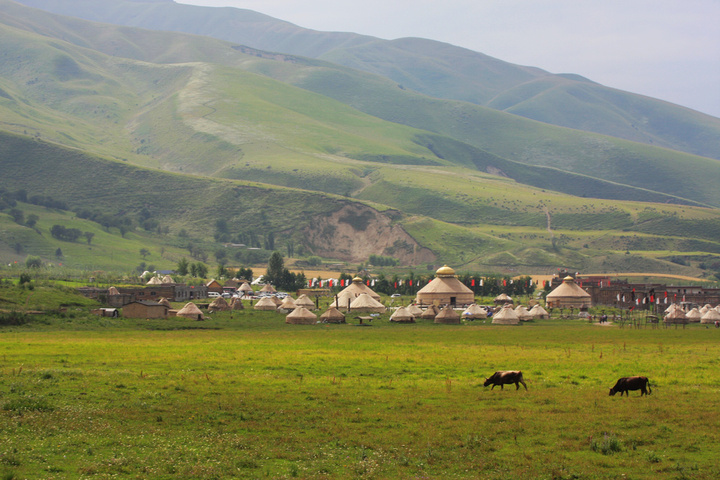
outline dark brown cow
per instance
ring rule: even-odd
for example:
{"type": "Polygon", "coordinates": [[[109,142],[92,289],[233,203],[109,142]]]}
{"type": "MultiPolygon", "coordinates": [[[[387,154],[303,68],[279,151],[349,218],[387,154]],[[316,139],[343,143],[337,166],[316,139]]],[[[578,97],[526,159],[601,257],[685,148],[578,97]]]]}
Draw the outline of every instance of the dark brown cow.
{"type": "Polygon", "coordinates": [[[504,384],[515,384],[518,391],[521,382],[527,391],[527,387],[524,381],[523,376],[521,371],[497,371],[489,378],[485,379],[484,386],[492,385],[491,391],[496,385],[500,385],[502,390],[504,384]]]}
{"type": "Polygon", "coordinates": [[[619,378],[614,387],[610,389],[609,395],[612,396],[619,392],[628,396],[630,390],[641,390],[641,396],[650,394],[652,392],[648,378],[643,376],[634,376],[630,377],[619,378]]]}

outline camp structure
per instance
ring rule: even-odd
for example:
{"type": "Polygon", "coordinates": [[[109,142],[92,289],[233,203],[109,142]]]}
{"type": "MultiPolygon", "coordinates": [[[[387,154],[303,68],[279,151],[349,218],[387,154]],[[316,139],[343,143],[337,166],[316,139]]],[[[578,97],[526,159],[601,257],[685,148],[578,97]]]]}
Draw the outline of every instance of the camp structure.
{"type": "Polygon", "coordinates": [[[400,307],[391,315],[390,320],[391,322],[402,323],[415,323],[415,317],[409,312],[407,308],[403,307],[400,307]]]}
{"type": "Polygon", "coordinates": [[[204,316],[201,310],[192,302],[188,302],[183,308],[176,313],[176,316],[183,317],[195,320],[204,320],[204,316]]]}
{"type": "Polygon", "coordinates": [[[713,324],[720,321],[720,312],[712,308],[711,308],[701,317],[700,324],[713,324]]]}
{"type": "Polygon", "coordinates": [[[473,303],[463,311],[462,316],[463,319],[475,320],[476,319],[483,319],[487,318],[487,312],[482,308],[476,304],[473,303]]]}
{"type": "Polygon", "coordinates": [[[257,302],[254,306],[254,310],[268,311],[272,311],[277,310],[277,306],[271,297],[263,297],[257,301],[257,302]]]}
{"type": "Polygon", "coordinates": [[[468,305],[474,303],[474,294],[472,290],[458,280],[454,270],[448,266],[445,265],[436,271],[436,277],[424,287],[417,292],[415,302],[421,304],[448,305],[468,305]]]}
{"type": "Polygon", "coordinates": [[[297,306],[294,300],[291,296],[286,296],[282,301],[282,302],[279,307],[280,309],[288,311],[294,310],[297,306]]]}
{"type": "Polygon", "coordinates": [[[236,297],[233,297],[230,301],[230,306],[231,310],[243,310],[244,306],[241,299],[236,297]]]}
{"type": "Polygon", "coordinates": [[[337,324],[346,323],[345,316],[344,314],[334,307],[330,307],[327,311],[320,316],[321,323],[333,323],[337,324]]]}
{"type": "Polygon", "coordinates": [[[494,304],[497,305],[504,305],[508,303],[512,304],[513,302],[513,298],[504,293],[501,293],[501,294],[494,298],[494,304]]]}
{"type": "Polygon", "coordinates": [[[439,311],[438,307],[434,305],[429,305],[427,309],[418,316],[422,319],[427,320],[434,320],[437,315],[439,311]]]}
{"type": "Polygon", "coordinates": [[[406,308],[408,312],[409,313],[415,317],[419,317],[423,312],[423,310],[416,304],[412,304],[407,307],[406,308]]]}
{"type": "Polygon", "coordinates": [[[511,304],[507,304],[493,314],[492,319],[492,324],[511,325],[518,325],[520,321],[519,318],[513,309],[511,304]]]}
{"type": "Polygon", "coordinates": [[[354,277],[351,284],[341,291],[338,295],[339,297],[347,292],[351,294],[353,299],[357,297],[362,294],[366,294],[373,298],[374,300],[379,301],[381,297],[368,286],[363,282],[362,278],[358,277],[354,277]]]}
{"type": "Polygon", "coordinates": [[[303,307],[309,310],[311,310],[315,309],[315,304],[307,295],[303,294],[302,294],[294,302],[297,307],[303,307]]]}
{"type": "Polygon", "coordinates": [[[223,297],[217,297],[209,304],[208,309],[209,312],[220,311],[226,311],[230,310],[230,306],[227,302],[223,297]]]}
{"type": "Polygon", "coordinates": [[[386,307],[378,301],[366,293],[362,293],[356,298],[352,302],[350,306],[350,311],[360,313],[364,312],[373,313],[383,313],[386,311],[386,307]]]}
{"type": "Polygon", "coordinates": [[[686,313],[686,317],[689,323],[697,323],[701,322],[702,315],[698,309],[699,308],[693,308],[688,312],[686,313]]]}
{"type": "Polygon", "coordinates": [[[118,289],[116,287],[112,286],[108,288],[108,296],[120,295],[120,293],[118,289]]]}
{"type": "Polygon", "coordinates": [[[122,311],[123,317],[130,318],[167,318],[169,307],[154,301],[135,301],[123,306],[122,311]]]}
{"type": "Polygon", "coordinates": [[[549,318],[549,314],[548,313],[540,304],[536,304],[536,305],[531,308],[533,309],[530,309],[530,313],[533,317],[535,319],[545,319],[549,318]]]}
{"type": "Polygon", "coordinates": [[[169,309],[173,307],[172,306],[170,302],[167,298],[162,297],[158,299],[157,303],[164,305],[169,309]]]}
{"type": "Polygon", "coordinates": [[[461,318],[460,314],[453,309],[449,304],[439,312],[434,319],[434,323],[439,324],[461,324],[461,318]]]}
{"type": "Polygon", "coordinates": [[[165,275],[161,281],[162,284],[173,284],[175,283],[172,277],[169,276],[171,275],[165,275]]]}
{"type": "Polygon", "coordinates": [[[525,306],[521,305],[519,305],[515,308],[515,312],[518,317],[521,321],[529,321],[533,319],[533,317],[525,306]]]}
{"type": "Polygon", "coordinates": [[[147,285],[158,285],[162,284],[162,282],[157,276],[153,276],[147,283],[147,285]]]}
{"type": "Polygon", "coordinates": [[[270,284],[266,284],[260,289],[259,293],[268,293],[272,294],[276,293],[276,289],[270,284]]]}
{"type": "Polygon", "coordinates": [[[250,296],[253,294],[253,290],[249,283],[245,282],[238,288],[238,292],[245,296],[250,296]]]}
{"type": "Polygon", "coordinates": [[[286,324],[300,324],[309,325],[317,323],[317,316],[304,307],[297,307],[290,313],[286,317],[286,324]]]}
{"type": "Polygon", "coordinates": [[[568,276],[564,278],[563,282],[546,296],[547,305],[552,308],[567,308],[565,307],[575,308],[590,307],[592,303],[591,295],[578,286],[573,277],[568,276]]]}
{"type": "Polygon", "coordinates": [[[206,285],[208,293],[209,292],[214,292],[220,294],[224,293],[223,292],[223,286],[215,279],[210,280],[206,285]]]}
{"type": "Polygon", "coordinates": [[[678,324],[683,324],[688,323],[685,313],[680,307],[676,307],[671,309],[671,311],[664,317],[665,323],[678,324]]]}
{"type": "Polygon", "coordinates": [[[337,295],[331,304],[341,311],[348,311],[353,300],[355,300],[356,296],[353,292],[349,291],[346,289],[337,294],[337,295]]]}

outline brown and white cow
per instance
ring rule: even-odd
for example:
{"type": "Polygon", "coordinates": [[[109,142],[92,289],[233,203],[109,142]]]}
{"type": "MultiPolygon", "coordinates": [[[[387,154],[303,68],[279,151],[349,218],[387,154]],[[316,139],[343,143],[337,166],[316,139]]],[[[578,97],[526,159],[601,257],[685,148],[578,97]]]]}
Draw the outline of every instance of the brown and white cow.
{"type": "Polygon", "coordinates": [[[634,376],[630,377],[619,378],[614,387],[610,389],[609,395],[612,396],[619,392],[628,396],[630,390],[641,390],[641,396],[652,393],[652,392],[648,378],[643,376],[634,376]]]}
{"type": "Polygon", "coordinates": [[[521,371],[498,371],[484,381],[484,386],[492,385],[491,391],[496,385],[500,385],[502,390],[504,384],[515,384],[518,391],[521,382],[527,391],[527,387],[524,381],[523,376],[521,371]]]}

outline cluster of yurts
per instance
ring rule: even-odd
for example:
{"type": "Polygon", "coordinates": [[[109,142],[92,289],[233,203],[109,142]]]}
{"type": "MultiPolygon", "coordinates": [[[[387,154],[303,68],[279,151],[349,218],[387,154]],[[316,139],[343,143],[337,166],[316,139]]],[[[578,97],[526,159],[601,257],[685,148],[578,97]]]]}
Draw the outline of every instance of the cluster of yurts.
{"type": "Polygon", "coordinates": [[[713,308],[712,306],[708,304],[700,308],[695,307],[688,311],[684,311],[681,306],[672,303],[665,311],[665,321],[669,323],[691,323],[716,324],[720,323],[720,305],[713,308]]]}
{"type": "MultiPolygon", "coordinates": [[[[406,307],[399,307],[391,314],[390,321],[401,323],[413,323],[417,319],[432,320],[436,323],[447,324],[460,324],[462,319],[472,320],[488,318],[488,310],[474,303],[474,293],[458,280],[452,268],[445,266],[436,271],[436,278],[418,292],[414,303],[406,307]],[[452,305],[466,305],[465,310],[461,313],[452,308],[452,305]],[[445,305],[444,309],[437,306],[445,305]]],[[[355,278],[351,284],[335,296],[327,310],[318,317],[313,311],[316,307],[315,302],[305,295],[300,295],[296,300],[289,296],[281,300],[277,297],[267,296],[260,299],[253,308],[259,310],[278,311],[286,314],[286,323],[295,324],[336,323],[345,323],[345,313],[357,314],[364,313],[378,314],[387,312],[387,307],[380,302],[380,296],[359,278],[355,278]]],[[[492,324],[516,324],[520,322],[540,318],[547,318],[548,314],[540,305],[536,305],[530,310],[523,306],[513,309],[511,304],[507,303],[492,315],[492,324]]],[[[209,311],[231,308],[222,298],[218,298],[209,307],[209,311]],[[223,307],[224,302],[228,307],[223,307]]],[[[512,301],[509,297],[505,296],[502,300],[512,301]]],[[[264,291],[272,293],[271,289],[265,288],[264,291]]]]}

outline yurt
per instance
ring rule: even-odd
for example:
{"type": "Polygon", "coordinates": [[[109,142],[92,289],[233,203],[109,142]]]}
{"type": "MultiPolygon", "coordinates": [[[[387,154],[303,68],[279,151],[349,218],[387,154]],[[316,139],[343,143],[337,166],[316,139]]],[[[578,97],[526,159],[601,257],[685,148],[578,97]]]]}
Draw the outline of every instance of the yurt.
{"type": "Polygon", "coordinates": [[[204,316],[201,310],[192,302],[188,302],[182,309],[177,312],[176,316],[183,317],[195,320],[204,320],[204,316]]]}
{"type": "Polygon", "coordinates": [[[231,310],[243,310],[244,306],[241,299],[236,297],[234,297],[230,300],[230,304],[231,310]]]}
{"type": "Polygon", "coordinates": [[[409,312],[407,308],[403,307],[400,307],[391,315],[390,320],[391,322],[402,323],[415,323],[415,317],[409,312]]]}
{"type": "Polygon", "coordinates": [[[570,307],[575,308],[588,307],[592,306],[592,301],[591,296],[575,283],[575,278],[568,276],[564,278],[563,282],[546,296],[547,305],[552,308],[559,308],[570,307]]]}
{"type": "Polygon", "coordinates": [[[681,310],[680,306],[674,303],[671,304],[666,308],[664,312],[666,315],[671,313],[676,310],[679,309],[681,310]]]}
{"type": "Polygon", "coordinates": [[[493,314],[492,319],[492,324],[513,325],[518,325],[520,321],[517,315],[510,304],[506,304],[505,306],[500,309],[500,310],[493,314]]]}
{"type": "Polygon", "coordinates": [[[254,310],[269,311],[273,311],[277,310],[277,306],[271,297],[263,297],[257,301],[257,302],[254,306],[254,310]]]}
{"type": "Polygon", "coordinates": [[[411,315],[415,317],[419,317],[423,312],[423,310],[416,304],[412,304],[405,308],[411,315]]]}
{"type": "Polygon", "coordinates": [[[260,293],[269,293],[273,294],[277,292],[276,291],[274,287],[270,284],[265,284],[260,291],[260,293]]]}
{"type": "Polygon", "coordinates": [[[116,287],[112,286],[108,289],[108,296],[120,295],[120,293],[118,289],[116,287]]]}
{"type": "Polygon", "coordinates": [[[344,314],[334,307],[330,307],[327,311],[320,316],[321,322],[326,323],[332,323],[337,324],[346,323],[344,314]]]}
{"type": "Polygon", "coordinates": [[[294,302],[297,307],[303,307],[308,309],[311,310],[315,309],[315,304],[306,294],[302,294],[294,302]]]}
{"type": "Polygon", "coordinates": [[[338,296],[342,295],[346,293],[352,294],[353,299],[364,293],[368,295],[377,301],[381,300],[380,299],[380,295],[373,291],[370,287],[366,285],[360,277],[356,277],[352,279],[352,283],[340,292],[338,296]]]}
{"type": "Polygon", "coordinates": [[[226,300],[222,297],[217,297],[209,304],[208,309],[209,312],[218,311],[226,311],[230,310],[230,307],[226,300]]]}
{"type": "Polygon", "coordinates": [[[439,309],[438,307],[434,305],[430,305],[425,311],[421,313],[420,318],[426,320],[434,320],[438,313],[439,313],[439,309]]]}
{"type": "Polygon", "coordinates": [[[415,302],[422,304],[436,304],[465,305],[474,303],[474,294],[472,290],[458,280],[454,270],[448,266],[445,265],[436,271],[436,277],[424,287],[417,292],[415,302]]]}
{"type": "Polygon", "coordinates": [[[173,284],[175,283],[173,279],[169,275],[165,275],[162,280],[161,283],[164,284],[173,284]]]}
{"type": "Polygon", "coordinates": [[[716,322],[720,322],[720,312],[719,312],[712,308],[711,308],[701,317],[700,324],[713,324],[716,322]]]}
{"type": "Polygon", "coordinates": [[[434,323],[439,324],[461,324],[461,317],[459,313],[455,311],[452,307],[448,305],[439,312],[434,319],[434,323]]]}
{"type": "Polygon", "coordinates": [[[355,300],[353,300],[350,306],[350,312],[356,312],[383,313],[386,311],[386,307],[382,304],[370,296],[369,294],[363,293],[358,296],[355,300]]]}
{"type": "Polygon", "coordinates": [[[246,296],[250,296],[253,294],[253,290],[249,283],[248,282],[244,282],[238,289],[238,291],[241,295],[246,296]]]}
{"type": "Polygon", "coordinates": [[[530,313],[533,317],[535,319],[545,319],[549,318],[549,314],[540,304],[536,304],[536,305],[531,308],[533,309],[530,309],[530,313]]]}
{"type": "Polygon", "coordinates": [[[480,319],[487,319],[487,312],[481,307],[476,304],[471,304],[462,314],[462,318],[471,320],[480,319]]]}
{"type": "Polygon", "coordinates": [[[664,318],[665,322],[679,324],[683,324],[688,322],[684,311],[681,308],[677,307],[670,311],[664,318]]]}
{"type": "Polygon", "coordinates": [[[304,307],[297,307],[290,313],[286,317],[286,324],[296,324],[313,325],[317,323],[317,316],[304,307]]]}
{"type": "Polygon", "coordinates": [[[169,308],[172,308],[172,306],[170,302],[167,298],[161,297],[162,298],[158,299],[157,303],[161,304],[169,308]]]}
{"type": "Polygon", "coordinates": [[[497,305],[504,305],[508,303],[512,304],[513,303],[513,299],[505,293],[501,293],[501,294],[496,297],[495,296],[494,303],[497,305]]]}
{"type": "Polygon", "coordinates": [[[147,282],[147,285],[158,285],[162,284],[162,282],[158,277],[154,276],[147,282]]]}
{"type": "Polygon", "coordinates": [[[288,311],[290,311],[296,308],[297,306],[294,300],[291,296],[288,296],[283,299],[281,304],[280,304],[279,308],[288,311]]]}
{"type": "Polygon", "coordinates": [[[686,313],[686,317],[689,323],[699,323],[701,320],[702,315],[698,309],[697,308],[693,308],[693,309],[686,313]]]}
{"type": "Polygon", "coordinates": [[[347,289],[340,292],[331,303],[336,308],[341,311],[348,311],[350,306],[352,302],[356,298],[355,294],[350,291],[346,291],[347,289]]]}
{"type": "Polygon", "coordinates": [[[518,317],[521,321],[529,321],[533,319],[533,317],[525,306],[521,305],[519,305],[515,308],[515,312],[518,317]]]}

